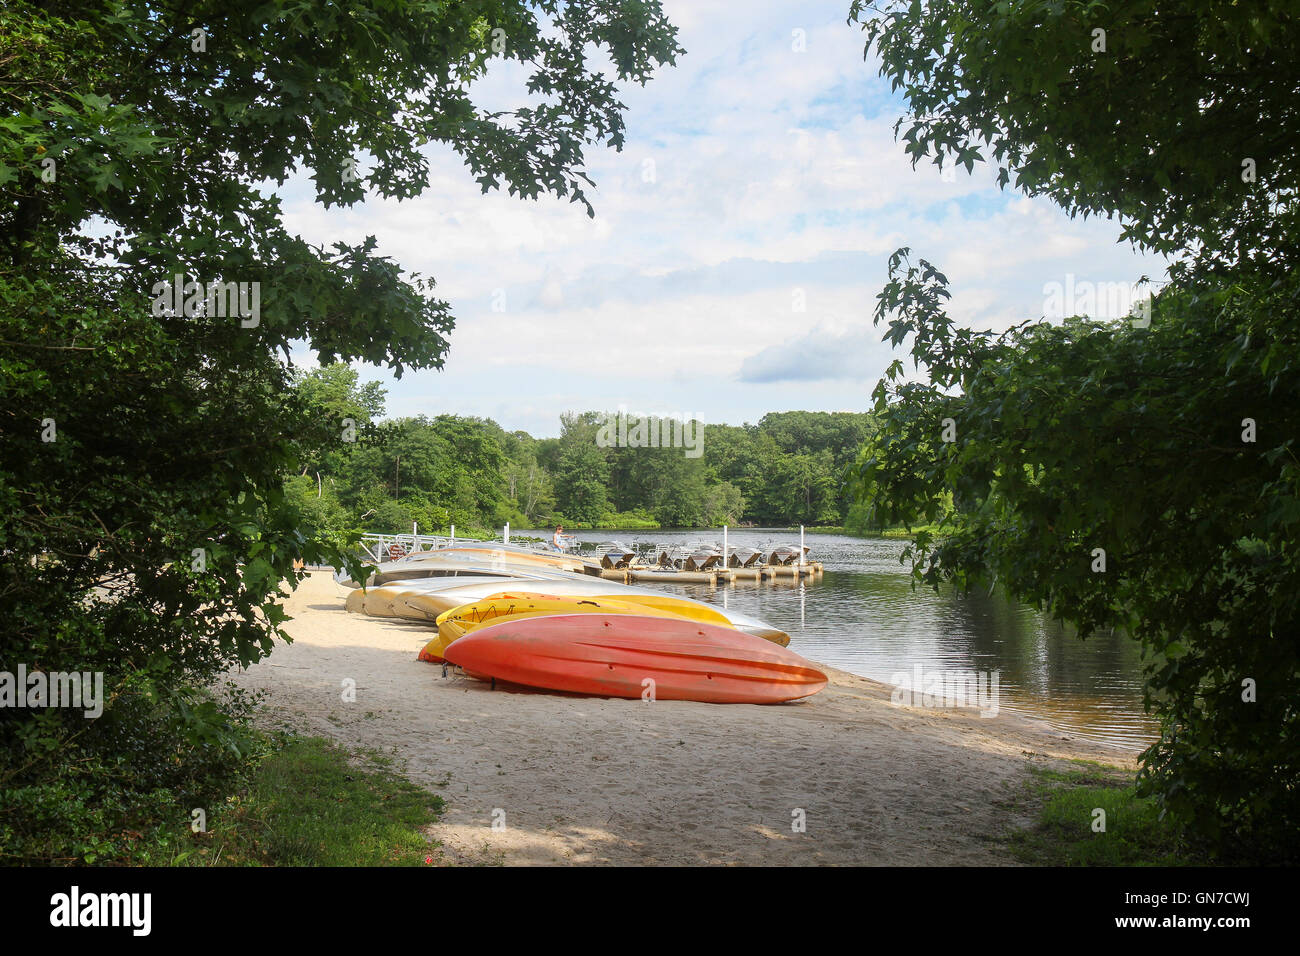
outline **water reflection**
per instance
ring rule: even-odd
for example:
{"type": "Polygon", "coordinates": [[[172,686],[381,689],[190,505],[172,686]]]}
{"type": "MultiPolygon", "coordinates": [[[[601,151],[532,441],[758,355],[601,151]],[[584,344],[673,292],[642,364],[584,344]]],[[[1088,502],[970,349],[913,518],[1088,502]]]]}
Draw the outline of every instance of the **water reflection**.
{"type": "MultiPolygon", "coordinates": [[[[742,582],[716,589],[698,585],[661,586],[686,595],[758,616],[792,633],[791,648],[808,657],[862,676],[893,683],[919,665],[924,670],[998,672],[1001,710],[1041,719],[1064,735],[1103,741],[1137,751],[1145,747],[1155,735],[1155,724],[1142,712],[1138,645],[1122,634],[1093,635],[1087,641],[1034,609],[994,595],[913,589],[907,569],[899,563],[903,542],[827,535],[808,535],[813,557],[827,568],[822,579],[807,584],[788,579],[759,583],[742,582]]],[[[675,545],[721,537],[720,531],[656,531],[640,533],[578,532],[579,540],[596,543],[615,537],[627,544],[675,545]]],[[[798,533],[759,529],[730,532],[730,545],[770,550],[780,544],[797,544],[798,533]]]]}

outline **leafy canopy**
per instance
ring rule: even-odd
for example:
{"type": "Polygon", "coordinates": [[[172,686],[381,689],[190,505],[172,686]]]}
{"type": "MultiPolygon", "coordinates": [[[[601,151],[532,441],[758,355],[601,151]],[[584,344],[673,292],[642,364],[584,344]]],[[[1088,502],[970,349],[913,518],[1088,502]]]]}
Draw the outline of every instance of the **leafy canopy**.
{"type": "Polygon", "coordinates": [[[904,248],[893,254],[874,316],[893,345],[906,348],[919,376],[895,360],[873,393],[880,428],[863,450],[851,477],[874,520],[938,526],[918,534],[908,554],[918,581],[997,586],[1078,626],[1081,634],[1122,628],[1143,646],[1147,706],[1161,718],[1161,737],[1143,754],[1140,784],[1197,839],[1232,860],[1300,859],[1300,601],[1294,583],[1300,571],[1300,302],[1294,213],[1284,202],[1293,191],[1300,123],[1295,96],[1296,18],[1277,3],[945,2],[886,3],[865,32],[915,116],[904,137],[915,159],[934,153],[971,165],[983,144],[1025,193],[1050,196],[1072,213],[1117,214],[1134,242],[1185,257],[1153,304],[1150,322],[1027,322],[1000,334],[959,328],[947,313],[948,279],[904,248]],[[1257,159],[1262,179],[1244,183],[1239,168],[1243,155],[1257,159]],[[1088,46],[1093,28],[1106,30],[1105,54],[1088,46]]]}
{"type": "Polygon", "coordinates": [[[273,0],[182,3],[115,0],[95,4],[19,0],[0,9],[0,580],[7,610],[0,660],[32,670],[103,670],[113,703],[91,728],[69,711],[8,709],[0,713],[0,806],[28,809],[0,820],[0,844],[95,801],[128,808],[136,798],[115,789],[161,761],[185,763],[147,712],[169,703],[188,739],[221,743],[219,709],[190,703],[191,691],[231,665],[254,662],[283,634],[282,583],[294,581],[293,560],[337,563],[340,541],[315,523],[337,521],[337,510],[285,476],[318,469],[345,438],[336,414],[346,389],[298,395],[282,356],[304,341],[322,363],[360,360],[402,371],[441,365],[453,316],[427,279],[380,255],[375,237],[316,246],[289,230],[275,186],[305,175],[325,208],[354,205],[370,195],[407,199],[426,190],[429,158],[439,147],[459,154],[484,190],[501,188],[521,197],[564,195],[588,209],[585,149],[623,143],[620,81],[642,82],[682,52],[656,1],[371,0],[334,4],[273,0]],[[198,297],[188,311],[159,298],[179,275],[182,282],[236,284],[246,293],[238,316],[198,297]],[[478,80],[501,64],[523,73],[518,109],[482,107],[478,80]],[[112,743],[125,735],[142,742],[129,753],[112,743]]]}

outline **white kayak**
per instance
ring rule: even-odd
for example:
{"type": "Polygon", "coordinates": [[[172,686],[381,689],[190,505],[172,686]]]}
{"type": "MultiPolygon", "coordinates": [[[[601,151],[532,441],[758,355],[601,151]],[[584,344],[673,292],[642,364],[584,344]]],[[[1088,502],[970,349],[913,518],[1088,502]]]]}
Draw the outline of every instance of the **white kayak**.
{"type": "MultiPolygon", "coordinates": [[[[398,559],[372,564],[378,570],[366,581],[368,585],[382,584],[405,577],[420,577],[440,575],[452,572],[509,574],[524,572],[599,573],[599,564],[574,556],[536,550],[497,542],[474,542],[409,554],[398,559]]],[[[347,587],[359,587],[360,583],[350,577],[344,569],[334,573],[335,582],[347,587]]]]}

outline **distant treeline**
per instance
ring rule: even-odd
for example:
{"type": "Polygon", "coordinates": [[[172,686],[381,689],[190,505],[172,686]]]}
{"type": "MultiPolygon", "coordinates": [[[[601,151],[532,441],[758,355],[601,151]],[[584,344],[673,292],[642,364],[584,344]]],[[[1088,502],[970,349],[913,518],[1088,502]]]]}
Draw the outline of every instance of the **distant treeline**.
{"type": "Polygon", "coordinates": [[[767,414],[757,424],[737,426],[660,421],[661,447],[647,447],[650,422],[598,411],[562,415],[560,437],[538,439],[522,431],[508,432],[490,419],[445,415],[383,421],[385,392],[378,384],[359,385],[356,372],[346,365],[332,365],[298,375],[298,395],[325,423],[337,426],[338,442],[305,454],[300,473],[289,480],[289,489],[320,527],[397,531],[418,527],[433,534],[456,524],[458,533],[500,528],[506,521],[517,527],[572,527],[635,528],[758,525],[861,526],[841,476],[870,434],[870,414],[793,411],[767,414]]]}

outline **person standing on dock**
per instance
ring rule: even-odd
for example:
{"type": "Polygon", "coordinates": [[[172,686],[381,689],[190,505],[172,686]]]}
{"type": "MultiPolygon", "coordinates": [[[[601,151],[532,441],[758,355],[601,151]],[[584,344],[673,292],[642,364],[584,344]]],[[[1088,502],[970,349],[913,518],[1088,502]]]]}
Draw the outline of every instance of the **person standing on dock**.
{"type": "Polygon", "coordinates": [[[564,540],[565,538],[562,527],[557,525],[552,539],[553,547],[558,551],[564,551],[564,540]]]}

